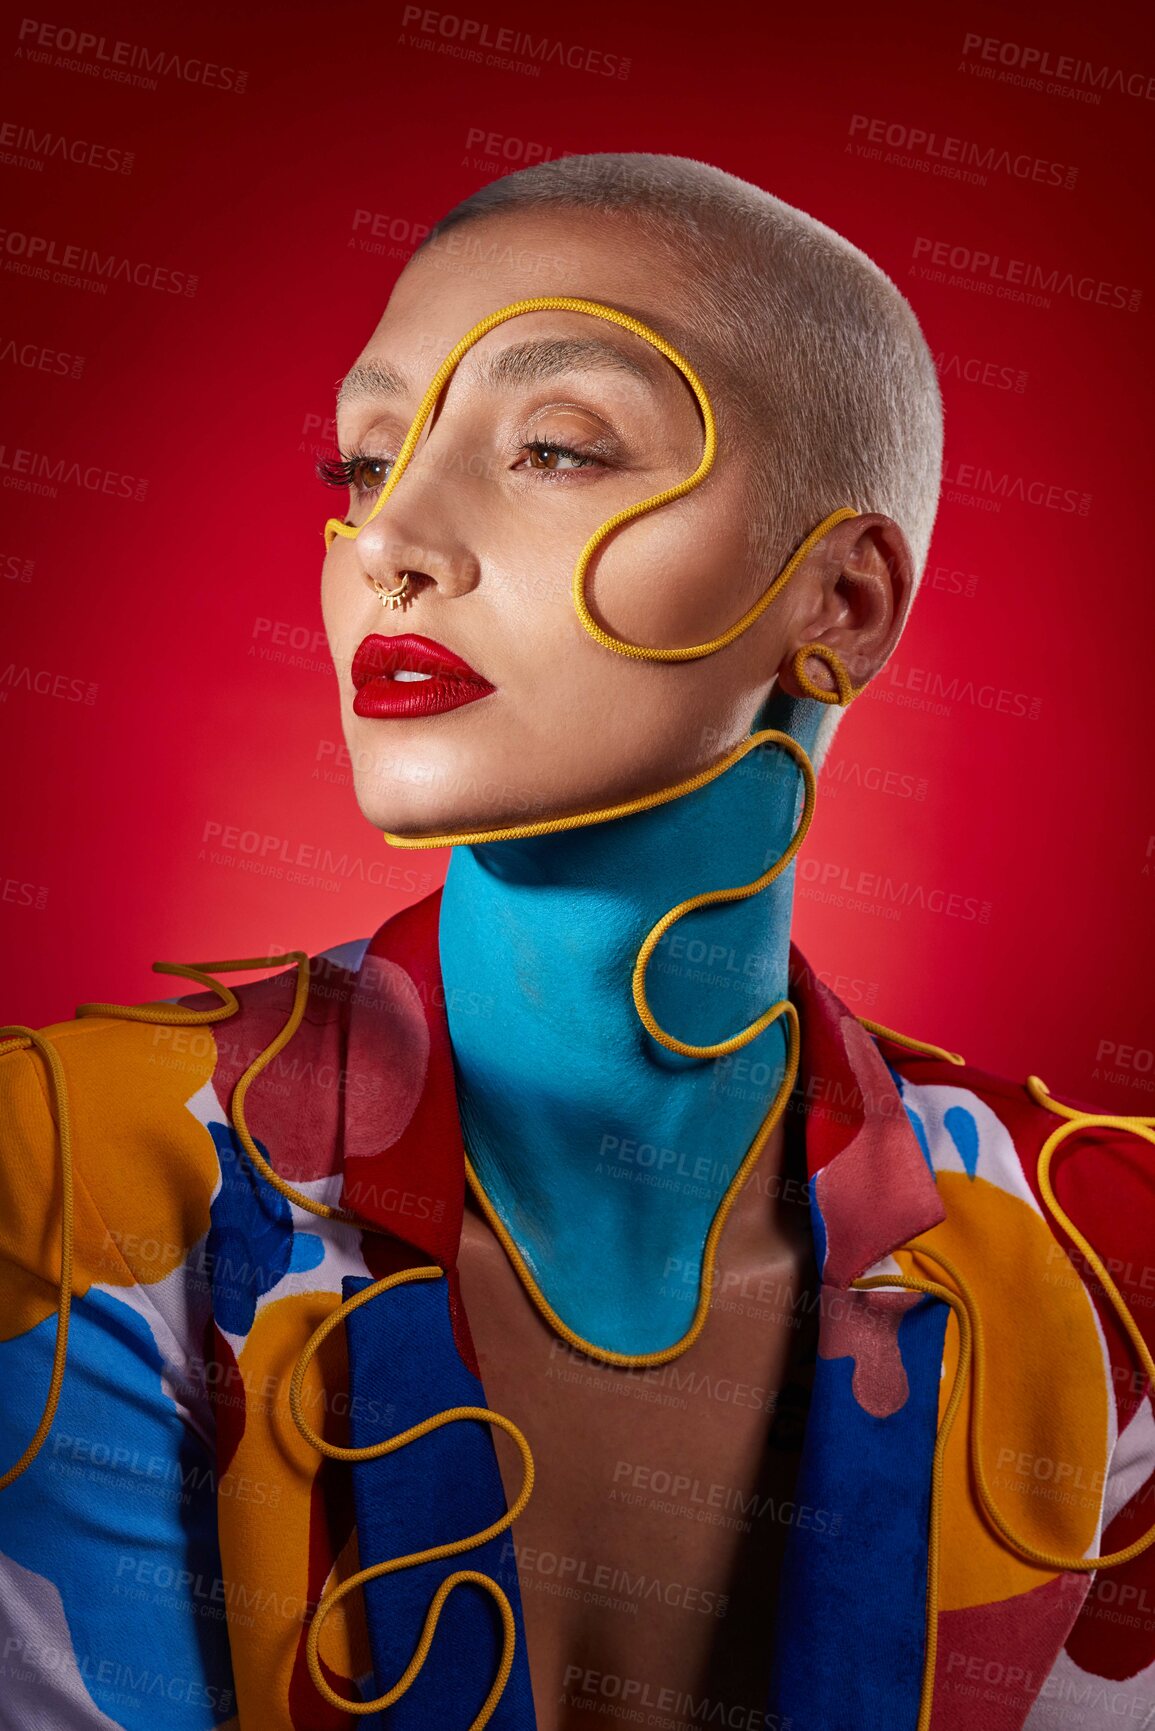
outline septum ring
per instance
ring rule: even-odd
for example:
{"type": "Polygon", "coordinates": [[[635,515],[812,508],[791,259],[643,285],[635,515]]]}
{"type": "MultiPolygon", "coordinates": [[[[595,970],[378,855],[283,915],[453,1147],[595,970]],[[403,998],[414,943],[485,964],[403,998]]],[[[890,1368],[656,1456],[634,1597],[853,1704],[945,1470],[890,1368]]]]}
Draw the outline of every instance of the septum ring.
{"type": "Polygon", "coordinates": [[[409,572],[403,572],[399,586],[394,589],[385,589],[376,578],[369,578],[383,606],[392,609],[401,606],[408,593],[410,582],[409,572]]]}

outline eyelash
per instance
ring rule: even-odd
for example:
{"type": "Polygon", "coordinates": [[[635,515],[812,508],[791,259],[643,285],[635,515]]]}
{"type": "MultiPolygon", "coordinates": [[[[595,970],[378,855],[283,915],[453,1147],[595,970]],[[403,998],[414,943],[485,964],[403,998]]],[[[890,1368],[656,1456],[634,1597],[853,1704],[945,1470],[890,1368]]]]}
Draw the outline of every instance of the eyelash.
{"type": "MultiPolygon", "coordinates": [[[[338,488],[350,489],[355,487],[357,473],[363,464],[377,463],[388,464],[396,460],[355,450],[347,456],[320,459],[316,464],[316,476],[326,485],[338,488]]],[[[524,443],[520,448],[522,454],[549,452],[561,457],[572,459],[583,468],[595,466],[600,460],[556,441],[536,440],[524,443]]],[[[560,471],[545,469],[539,469],[532,471],[550,480],[557,480],[559,475],[572,474],[573,470],[560,471]]],[[[376,486],[355,488],[363,494],[376,492],[389,477],[385,477],[376,486]]]]}

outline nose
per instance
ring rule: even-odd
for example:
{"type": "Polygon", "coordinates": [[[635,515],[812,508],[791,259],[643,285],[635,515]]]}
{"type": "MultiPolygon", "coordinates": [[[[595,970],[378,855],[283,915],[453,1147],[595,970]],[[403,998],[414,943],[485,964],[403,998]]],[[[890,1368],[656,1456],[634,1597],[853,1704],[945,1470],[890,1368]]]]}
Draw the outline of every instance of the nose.
{"type": "Polygon", "coordinates": [[[389,498],[371,521],[364,524],[352,544],[366,585],[376,582],[386,589],[397,589],[403,575],[409,575],[409,593],[415,595],[433,587],[449,598],[474,590],[480,578],[480,562],[455,525],[465,502],[451,499],[452,484],[436,474],[427,449],[414,454],[389,498]]]}

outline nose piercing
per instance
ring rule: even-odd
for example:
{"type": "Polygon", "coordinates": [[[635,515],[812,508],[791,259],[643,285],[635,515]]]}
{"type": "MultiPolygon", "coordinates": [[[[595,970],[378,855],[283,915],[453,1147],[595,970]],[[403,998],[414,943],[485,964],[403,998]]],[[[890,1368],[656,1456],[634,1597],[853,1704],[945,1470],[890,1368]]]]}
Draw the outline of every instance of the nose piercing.
{"type": "Polygon", "coordinates": [[[391,609],[401,606],[409,588],[409,572],[404,572],[400,584],[394,589],[386,589],[374,578],[370,579],[383,607],[391,609]]]}

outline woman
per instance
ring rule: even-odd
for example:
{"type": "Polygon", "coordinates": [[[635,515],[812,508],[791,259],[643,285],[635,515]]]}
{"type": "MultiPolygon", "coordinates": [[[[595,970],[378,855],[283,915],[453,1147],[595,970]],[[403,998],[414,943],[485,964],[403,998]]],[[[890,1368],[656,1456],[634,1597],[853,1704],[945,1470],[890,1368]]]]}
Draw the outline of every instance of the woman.
{"type": "MultiPolygon", "coordinates": [[[[322,468],[347,502],[327,526],[322,601],[360,809],[395,848],[453,847],[444,888],[353,943],[232,993],[226,971],[273,958],[176,968],[206,989],[151,1007],[85,1006],[75,1025],[4,1031],[6,1460],[0,1526],[12,1723],[143,1726],[213,1727],[616,1725],[990,1726],[995,1664],[1005,1724],[1038,1723],[1072,1678],[1140,1673],[1155,1653],[1106,1651],[1087,1588],[1096,1567],[1148,1568],[1141,1497],[1155,1454],[1131,1364],[1155,1371],[1138,1329],[1068,1214],[1113,1248],[1117,1217],[1080,1166],[1055,1201],[1046,1188],[1050,1154],[1087,1116],[850,1013],[790,942],[793,857],[806,832],[833,720],[894,652],[925,562],[938,489],[942,421],[932,362],[912,311],[875,265],[821,225],[727,174],[680,158],[567,158],[500,180],[449,214],[407,266],[338,397],[339,455],[322,468]],[[1037,1460],[1069,1462],[1062,1500],[1038,1496],[1037,1460]]],[[[1126,1188],[1150,1120],[1097,1119],[1100,1154],[1126,1188]]]]}

